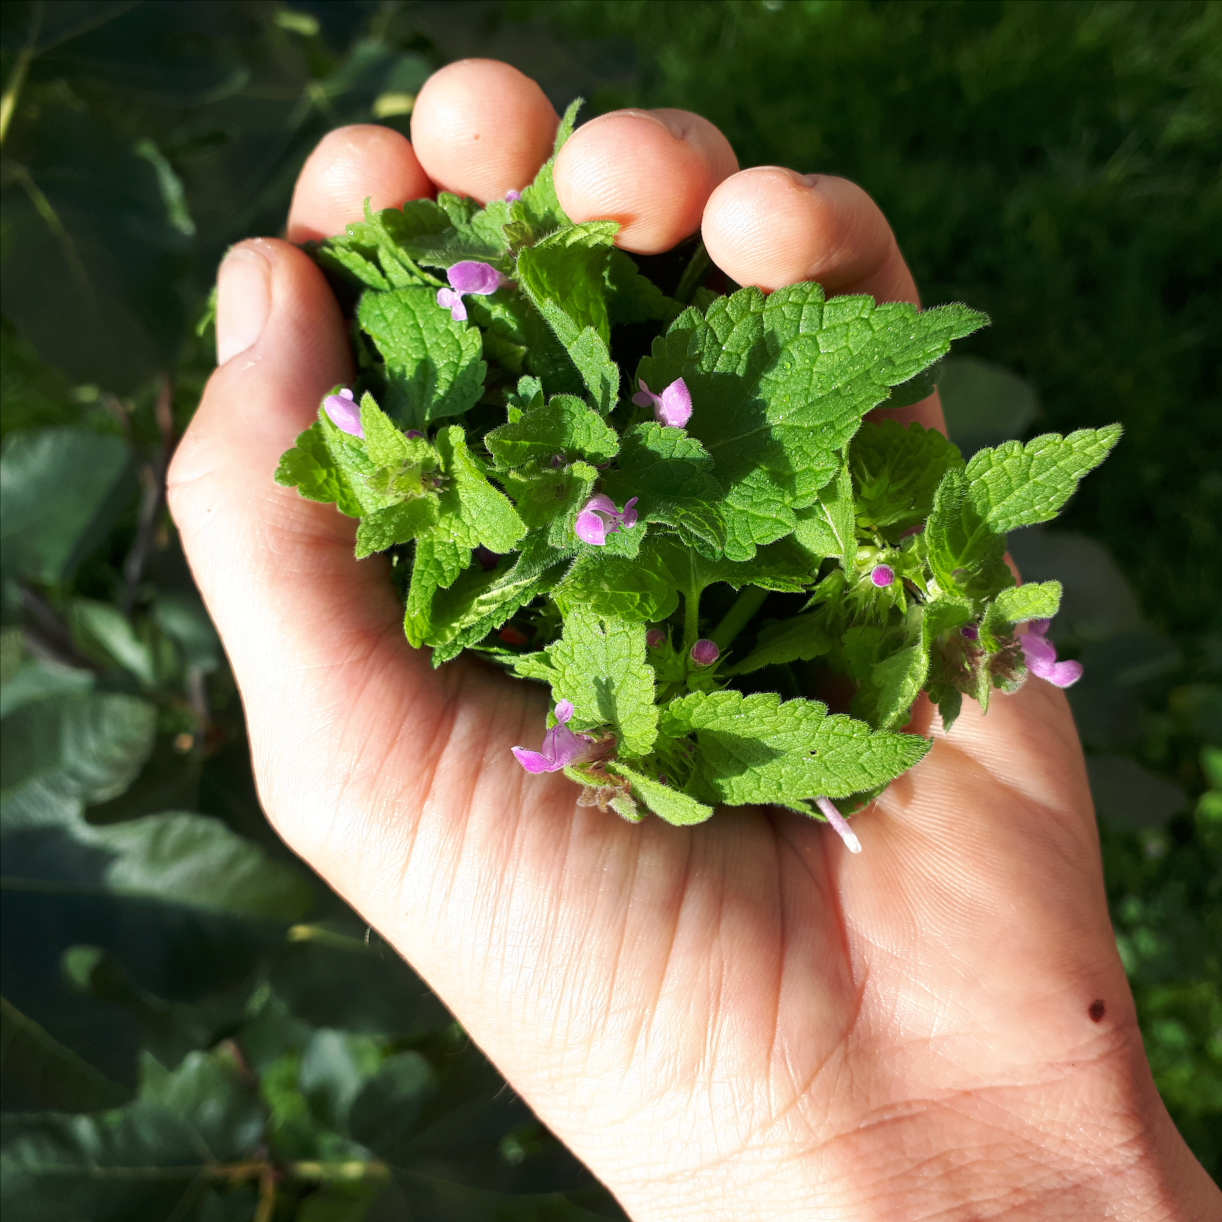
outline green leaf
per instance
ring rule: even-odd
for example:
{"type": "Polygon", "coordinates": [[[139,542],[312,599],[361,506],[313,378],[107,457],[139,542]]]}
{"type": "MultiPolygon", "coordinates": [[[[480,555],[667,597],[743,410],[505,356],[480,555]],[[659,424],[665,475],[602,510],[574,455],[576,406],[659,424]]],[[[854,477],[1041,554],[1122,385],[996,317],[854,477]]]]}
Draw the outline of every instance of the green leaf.
{"type": "Polygon", "coordinates": [[[357,314],[360,325],[370,336],[386,363],[387,379],[386,403],[388,412],[406,427],[422,429],[436,419],[465,414],[482,396],[486,372],[479,329],[453,319],[449,311],[436,302],[436,289],[429,286],[412,286],[385,292],[367,291],[361,298],[357,314]]]}
{"type": "Polygon", "coordinates": [[[482,545],[497,553],[506,553],[515,547],[525,535],[526,527],[507,497],[490,483],[468,449],[461,426],[449,426],[437,432],[436,445],[442,459],[442,471],[448,482],[440,496],[441,519],[437,530],[453,543],[470,548],[482,545]]]}
{"type": "Polygon", "coordinates": [[[820,625],[822,616],[817,613],[806,613],[765,626],[760,632],[755,645],[749,654],[731,668],[731,673],[738,674],[750,673],[771,665],[785,664],[797,661],[808,661],[826,654],[832,649],[833,640],[820,625]]]}
{"type": "Polygon", "coordinates": [[[661,710],[659,733],[669,738],[696,737],[698,774],[721,800],[730,804],[775,803],[793,806],[816,796],[845,797],[886,784],[921,760],[930,744],[920,737],[873,730],[865,723],[843,715],[829,715],[824,704],[800,698],[784,702],[774,692],[745,695],[735,691],[695,692],[667,703],[661,710]]]}
{"type": "Polygon", "coordinates": [[[818,557],[837,557],[848,574],[855,568],[857,545],[856,523],[852,482],[847,464],[842,464],[832,481],[820,492],[814,504],[798,513],[794,535],[801,545],[818,557]]]}
{"type": "Polygon", "coordinates": [[[121,1102],[126,1092],[5,998],[0,997],[0,1061],[3,1086],[3,1107],[6,1112],[34,1111],[43,1109],[63,1111],[92,1111],[121,1102]]]}
{"type": "Polygon", "coordinates": [[[678,591],[664,562],[647,539],[636,559],[604,555],[600,549],[589,548],[584,551],[552,591],[550,596],[565,611],[576,607],[634,622],[655,622],[667,619],[678,606],[678,591]]]}
{"type": "Polygon", "coordinates": [[[943,593],[953,597],[965,597],[976,601],[992,596],[1013,584],[1013,578],[1004,562],[1005,543],[1003,537],[991,528],[969,495],[967,481],[963,471],[956,467],[948,470],[938,486],[924,535],[930,567],[943,593]]]}
{"type": "Polygon", "coordinates": [[[65,428],[16,433],[6,441],[0,460],[0,561],[5,574],[51,585],[67,581],[78,564],[135,494],[136,482],[127,480],[131,458],[130,446],[118,437],[65,428]]]}
{"type": "Polygon", "coordinates": [[[619,505],[634,496],[639,497],[638,512],[643,520],[672,526],[697,551],[713,560],[724,554],[725,526],[718,504],[722,498],[722,489],[713,474],[713,463],[704,445],[681,429],[651,421],[634,426],[625,434],[615,467],[604,475],[603,488],[619,505]]]}
{"type": "Polygon", "coordinates": [[[531,303],[541,314],[572,361],[599,410],[605,414],[614,404],[619,389],[619,369],[608,353],[610,324],[607,312],[604,274],[618,224],[598,221],[567,227],[518,252],[516,279],[531,303]]]}
{"type": "Polygon", "coordinates": [[[641,364],[638,376],[659,387],[683,375],[693,396],[694,412],[687,431],[703,440],[727,489],[727,557],[748,560],[758,546],[786,536],[795,526],[794,510],[811,505],[838,468],[840,450],[855,433],[865,413],[886,398],[889,388],[908,380],[947,351],[952,340],[975,330],[985,318],[958,305],[918,313],[913,306],[895,303],[877,306],[867,297],[840,297],[827,302],[818,284],[806,283],[782,289],[767,298],[752,288],[712,302],[704,316],[694,309],[684,311],[641,364]]]}
{"type": "Polygon", "coordinates": [[[865,526],[880,529],[887,528],[892,539],[928,518],[938,484],[948,469],[963,467],[963,459],[957,448],[939,432],[914,422],[906,426],[895,420],[867,422],[853,440],[849,453],[851,469],[857,497],[856,516],[865,526]]]}
{"type": "Polygon", "coordinates": [[[999,638],[1007,634],[1014,624],[1040,619],[1052,619],[1060,608],[1062,588],[1060,581],[1048,581],[1017,586],[1001,591],[989,606],[980,624],[980,638],[986,649],[993,651],[1000,647],[999,638]]]}
{"type": "Polygon", "coordinates": [[[224,1176],[223,1165],[257,1157],[265,1119],[253,1084],[224,1053],[191,1053],[177,1070],[168,1072],[147,1058],[141,1097],[125,1107],[88,1115],[17,1115],[6,1118],[1,1163],[9,1222],[35,1222],[46,1217],[46,1202],[54,1199],[57,1216],[76,1218],[190,1217],[210,1180],[224,1176]]]}
{"type": "Polygon", "coordinates": [[[409,541],[430,530],[438,522],[439,514],[437,497],[429,496],[405,500],[374,511],[363,517],[357,529],[355,556],[359,559],[409,541]]]}
{"type": "Polygon", "coordinates": [[[6,761],[0,797],[4,806],[5,831],[12,831],[31,822],[43,822],[53,810],[71,819],[85,803],[101,802],[123,793],[132,782],[152,750],[157,712],[152,705],[128,695],[87,692],[60,696],[29,704],[4,719],[2,727],[6,761]]]}
{"type": "Polygon", "coordinates": [[[420,539],[416,544],[405,608],[405,634],[412,647],[419,648],[428,640],[432,630],[432,609],[436,592],[451,587],[465,569],[471,558],[471,548],[456,543],[452,540],[434,535],[420,539]]]}
{"type": "Polygon", "coordinates": [[[928,679],[931,665],[931,652],[937,639],[960,628],[972,619],[971,604],[954,600],[940,599],[910,610],[905,628],[905,644],[874,664],[862,684],[853,705],[854,713],[879,729],[892,729],[905,723],[913,705],[928,679]]]}
{"type": "Polygon", "coordinates": [[[569,700],[574,704],[574,725],[588,728],[612,726],[624,750],[631,755],[647,754],[656,736],[658,712],[654,700],[654,673],[646,660],[645,625],[574,607],[565,618],[562,636],[548,651],[555,673],[553,692],[554,701],[569,700]]]}
{"type": "Polygon", "coordinates": [[[628,782],[634,796],[654,814],[673,825],[688,826],[704,822],[713,816],[714,809],[690,796],[617,761],[608,761],[606,768],[608,772],[628,782]]]}
{"type": "Polygon", "coordinates": [[[547,464],[558,454],[570,459],[579,456],[597,462],[612,459],[619,450],[619,439],[615,430],[595,411],[580,399],[569,395],[554,395],[547,403],[527,408],[519,418],[490,431],[485,438],[485,444],[498,465],[507,469],[517,468],[532,462],[547,464]]]}
{"type": "Polygon", "coordinates": [[[1106,458],[1121,436],[1122,427],[1117,424],[1098,429],[1082,429],[1065,436],[1047,433],[1024,444],[1012,440],[977,453],[966,466],[968,492],[978,512],[993,530],[1003,533],[1021,527],[1045,522],[1056,516],[1077,488],[1079,481],[1106,458]]]}

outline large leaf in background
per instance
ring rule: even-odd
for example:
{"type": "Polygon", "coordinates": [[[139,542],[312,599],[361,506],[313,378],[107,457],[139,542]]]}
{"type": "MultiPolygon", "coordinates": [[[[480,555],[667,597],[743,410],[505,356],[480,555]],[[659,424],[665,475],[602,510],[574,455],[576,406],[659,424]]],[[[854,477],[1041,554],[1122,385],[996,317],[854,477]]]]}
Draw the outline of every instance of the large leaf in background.
{"type": "Polygon", "coordinates": [[[0,197],[5,219],[0,250],[4,271],[0,294],[3,312],[46,362],[81,381],[98,382],[119,393],[128,392],[171,361],[181,341],[187,316],[177,288],[187,265],[188,240],[164,191],[172,172],[151,144],[126,140],[107,125],[99,124],[84,103],[59,94],[43,102],[36,125],[16,121],[5,144],[5,175],[0,197]]]}
{"type": "MultiPolygon", "coordinates": [[[[17,1115],[6,1118],[1,1159],[5,1222],[41,1222],[50,1217],[107,1222],[126,1222],[132,1218],[200,1219],[243,1215],[227,1210],[221,1194],[228,1167],[239,1184],[244,1177],[238,1165],[254,1158],[263,1130],[263,1115],[254,1084],[230,1055],[193,1052],[174,1071],[169,1072],[150,1058],[143,1059],[139,1097],[127,1106],[91,1115],[17,1115]]],[[[246,1217],[250,1218],[253,1201],[246,1201],[246,1217]]]]}
{"type": "Polygon", "coordinates": [[[22,577],[39,583],[56,584],[67,579],[91,542],[95,542],[136,493],[137,483],[126,479],[131,459],[130,446],[118,437],[65,428],[17,433],[6,442],[0,460],[0,561],[5,576],[22,577]]]}
{"type": "Polygon", "coordinates": [[[241,1006],[239,991],[260,958],[283,943],[285,927],[306,915],[314,904],[314,888],[298,870],[277,861],[215,820],[188,813],[161,814],[97,827],[84,821],[83,808],[123,793],[147,759],[154,738],[153,706],[129,696],[88,691],[53,694],[28,700],[1,723],[6,762],[3,796],[3,934],[8,1000],[60,1042],[121,1083],[130,1081],[141,1041],[180,1053],[204,1035],[215,1016],[241,1006]],[[173,1002],[209,1000],[197,1015],[175,1013],[173,1002]]]}

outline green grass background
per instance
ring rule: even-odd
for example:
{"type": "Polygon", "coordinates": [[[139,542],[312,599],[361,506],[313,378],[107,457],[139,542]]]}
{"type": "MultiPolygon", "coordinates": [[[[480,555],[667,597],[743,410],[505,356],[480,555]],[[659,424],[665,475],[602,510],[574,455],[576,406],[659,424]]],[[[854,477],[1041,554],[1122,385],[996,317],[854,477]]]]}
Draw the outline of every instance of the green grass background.
{"type": "Polygon", "coordinates": [[[1222,6],[1207,3],[843,2],[836,0],[525,0],[508,3],[57,3],[7,4],[0,45],[4,89],[2,190],[3,696],[4,1188],[7,1217],[373,1220],[383,1217],[549,1219],[616,1216],[613,1205],[504,1088],[425,988],[275,843],[256,806],[233,682],[191,585],[159,492],[166,459],[210,371],[210,337],[195,334],[220,253],[239,236],[279,230],[295,173],[315,140],[334,124],[375,118],[406,128],[411,98],[431,69],[461,55],[500,56],[536,76],[559,106],[581,93],[591,114],[625,104],[689,107],[720,124],[746,165],[776,163],[856,178],[888,213],[928,303],[964,299],[994,319],[949,365],[944,386],[953,429],[965,445],[1122,420],[1126,438],[1053,529],[1023,531],[1013,549],[1028,576],[1067,583],[1057,642],[1088,667],[1072,697],[1091,760],[1114,919],[1159,1084],[1177,1122],[1211,1171],[1222,1169],[1222,581],[1222,342],[1217,319],[1222,260],[1222,6]]]}

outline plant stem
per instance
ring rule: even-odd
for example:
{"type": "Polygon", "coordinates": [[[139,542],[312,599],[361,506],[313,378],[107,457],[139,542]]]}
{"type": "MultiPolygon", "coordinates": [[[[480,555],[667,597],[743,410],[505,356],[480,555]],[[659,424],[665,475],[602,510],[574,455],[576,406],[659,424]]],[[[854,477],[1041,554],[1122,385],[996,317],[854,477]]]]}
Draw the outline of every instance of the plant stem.
{"type": "Polygon", "coordinates": [[[712,633],[710,638],[724,651],[762,605],[770,592],[755,586],[748,586],[741,592],[712,633]]]}
{"type": "Polygon", "coordinates": [[[701,591],[700,587],[689,587],[684,596],[684,633],[683,652],[687,653],[698,638],[699,630],[699,603],[701,591]]]}
{"type": "Polygon", "coordinates": [[[675,292],[675,299],[687,305],[711,263],[702,240],[697,246],[681,277],[675,292]]]}

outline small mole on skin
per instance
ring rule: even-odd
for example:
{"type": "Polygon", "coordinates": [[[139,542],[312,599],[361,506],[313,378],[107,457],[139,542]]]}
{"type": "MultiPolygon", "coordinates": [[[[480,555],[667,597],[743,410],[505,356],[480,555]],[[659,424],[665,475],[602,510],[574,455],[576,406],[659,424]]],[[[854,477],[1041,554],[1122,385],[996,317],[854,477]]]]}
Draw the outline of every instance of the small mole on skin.
{"type": "Polygon", "coordinates": [[[1093,1022],[1098,1023],[1104,1018],[1106,1010],[1105,1003],[1102,999],[1093,1001],[1088,1010],[1088,1015],[1093,1022]]]}

